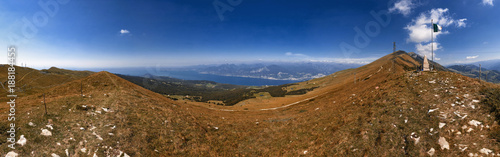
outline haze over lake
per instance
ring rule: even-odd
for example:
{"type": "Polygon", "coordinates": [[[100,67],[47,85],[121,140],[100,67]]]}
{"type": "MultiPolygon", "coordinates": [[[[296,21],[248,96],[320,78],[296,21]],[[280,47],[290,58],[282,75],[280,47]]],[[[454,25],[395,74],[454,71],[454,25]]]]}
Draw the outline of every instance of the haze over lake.
{"type": "MultiPolygon", "coordinates": [[[[224,76],[209,74],[201,74],[195,71],[183,70],[185,71],[164,71],[156,72],[150,68],[111,68],[105,70],[107,71],[119,74],[137,76],[143,76],[147,74],[151,74],[157,76],[166,76],[179,79],[190,80],[203,80],[212,81],[220,83],[239,85],[256,86],[275,85],[279,85],[299,82],[304,80],[275,80],[256,78],[240,77],[228,76],[224,76]]],[[[105,69],[89,69],[92,71],[101,71],[105,69]]],[[[81,68],[77,70],[82,70],[81,68]]]]}

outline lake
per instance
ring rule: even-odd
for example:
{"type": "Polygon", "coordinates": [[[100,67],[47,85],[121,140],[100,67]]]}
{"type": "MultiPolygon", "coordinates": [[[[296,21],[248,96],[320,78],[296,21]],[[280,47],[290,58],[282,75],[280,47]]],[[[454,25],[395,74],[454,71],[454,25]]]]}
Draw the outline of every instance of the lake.
{"type": "Polygon", "coordinates": [[[239,77],[227,76],[223,76],[208,74],[201,74],[197,72],[193,71],[170,71],[166,72],[162,72],[160,76],[167,76],[180,79],[189,80],[205,80],[228,84],[242,85],[253,86],[276,85],[280,85],[284,84],[293,83],[299,82],[300,81],[284,80],[274,80],[255,78],[239,77]]]}
{"type": "Polygon", "coordinates": [[[195,71],[188,71],[190,70],[182,71],[168,71],[164,69],[158,70],[152,70],[152,68],[107,68],[105,69],[89,69],[92,71],[106,71],[119,74],[137,76],[143,76],[148,73],[153,75],[160,76],[166,76],[179,79],[190,80],[204,80],[227,84],[241,85],[252,86],[277,85],[300,82],[301,81],[287,80],[274,80],[255,78],[240,77],[226,76],[222,76],[210,74],[201,74],[195,71]]]}

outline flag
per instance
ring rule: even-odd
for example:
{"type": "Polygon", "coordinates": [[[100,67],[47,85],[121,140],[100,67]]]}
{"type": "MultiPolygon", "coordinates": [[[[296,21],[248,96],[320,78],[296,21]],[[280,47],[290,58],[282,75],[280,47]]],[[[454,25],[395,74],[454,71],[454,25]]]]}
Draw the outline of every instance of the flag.
{"type": "Polygon", "coordinates": [[[438,32],[442,30],[442,27],[436,24],[433,24],[433,28],[434,32],[438,32]]]}

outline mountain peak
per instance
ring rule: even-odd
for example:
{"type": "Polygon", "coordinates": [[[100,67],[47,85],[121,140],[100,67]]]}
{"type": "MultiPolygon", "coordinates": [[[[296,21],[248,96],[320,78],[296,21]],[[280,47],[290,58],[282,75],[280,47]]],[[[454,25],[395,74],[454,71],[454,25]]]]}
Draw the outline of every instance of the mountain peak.
{"type": "Polygon", "coordinates": [[[361,67],[361,68],[358,69],[364,69],[369,67],[374,68],[376,69],[381,67],[385,67],[389,69],[394,69],[399,72],[401,72],[411,70],[415,70],[421,66],[423,62],[415,59],[416,58],[411,57],[407,52],[400,50],[395,52],[394,52],[387,55],[378,59],[373,62],[361,67]]]}
{"type": "Polygon", "coordinates": [[[408,53],[402,50],[397,50],[399,51],[396,51],[390,54],[394,55],[397,55],[408,54],[408,53]]]}
{"type": "MultiPolygon", "coordinates": [[[[313,156],[385,156],[394,155],[424,156],[430,150],[438,156],[463,156],[470,153],[485,152],[500,152],[500,145],[490,137],[498,127],[498,122],[494,119],[495,115],[489,116],[488,107],[481,104],[483,96],[477,80],[446,71],[416,74],[411,70],[422,63],[402,50],[390,54],[362,67],[340,71],[329,76],[276,88],[274,90],[306,90],[305,94],[282,97],[275,97],[265,92],[259,92],[260,97],[246,100],[234,106],[211,106],[207,103],[182,100],[171,100],[160,94],[149,91],[104,70],[82,78],[69,77],[70,73],[66,75],[48,74],[19,70],[29,81],[18,83],[30,83],[42,78],[52,76],[65,76],[72,80],[64,84],[54,79],[47,81],[52,88],[45,90],[43,97],[41,91],[17,98],[27,105],[20,105],[15,111],[28,114],[15,122],[26,129],[19,130],[28,140],[33,139],[41,141],[28,143],[27,147],[18,147],[23,157],[33,152],[46,156],[53,152],[61,152],[60,147],[44,144],[57,142],[67,144],[69,150],[76,155],[85,150],[90,150],[99,156],[124,153],[134,156],[172,156],[212,154],[216,156],[231,155],[235,152],[250,156],[296,156],[306,151],[313,156]],[[40,138],[40,132],[43,128],[54,135],[40,138]]],[[[483,83],[483,86],[494,87],[494,84],[483,83]]]]}

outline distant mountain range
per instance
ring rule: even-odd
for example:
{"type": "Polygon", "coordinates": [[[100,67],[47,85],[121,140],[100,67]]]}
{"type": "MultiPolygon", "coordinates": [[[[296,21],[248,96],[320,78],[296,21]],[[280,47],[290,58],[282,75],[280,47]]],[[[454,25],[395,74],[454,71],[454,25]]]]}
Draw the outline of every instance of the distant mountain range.
{"type": "MultiPolygon", "coordinates": [[[[481,78],[489,82],[496,83],[500,83],[500,60],[493,60],[483,61],[467,64],[461,64],[453,65],[445,67],[437,63],[430,60],[429,59],[429,63],[432,65],[430,66],[434,65],[434,68],[440,71],[450,71],[461,74],[468,77],[474,78],[478,78],[479,74],[479,65],[480,63],[482,67],[481,70],[482,71],[481,78]]],[[[418,55],[415,52],[411,52],[407,54],[409,55],[413,58],[419,62],[423,62],[423,57],[418,55]]]]}
{"type": "Polygon", "coordinates": [[[299,81],[308,80],[325,76],[341,70],[352,68],[356,68],[361,66],[361,64],[345,64],[335,63],[313,62],[308,62],[306,63],[278,63],[266,64],[262,63],[254,64],[226,64],[211,66],[199,66],[191,70],[193,70],[203,74],[209,74],[227,76],[257,78],[276,80],[294,80],[299,81]]]}
{"type": "MultiPolygon", "coordinates": [[[[478,85],[476,80],[456,73],[444,71],[416,73],[412,68],[422,66],[422,62],[413,58],[403,51],[397,51],[359,68],[343,70],[325,77],[292,84],[257,88],[236,86],[207,81],[190,81],[147,75],[143,77],[117,75],[104,71],[95,73],[86,71],[72,71],[55,68],[40,70],[16,66],[16,93],[22,94],[15,100],[29,105],[16,105],[15,111],[19,113],[30,113],[16,120],[16,125],[23,128],[15,130],[21,140],[1,142],[0,155],[29,156],[34,153],[40,156],[57,156],[65,151],[76,156],[119,154],[126,156],[212,156],[295,156],[303,155],[314,156],[425,156],[429,155],[444,156],[463,156],[467,154],[487,154],[500,152],[498,122],[500,118],[500,85],[485,83],[478,85]],[[17,143],[15,152],[6,146],[17,143]],[[64,143],[60,147],[53,143],[64,143]]],[[[8,130],[10,122],[3,120],[0,124],[0,130],[8,130]]],[[[0,79],[4,87],[8,86],[8,75],[0,75],[0,79]]],[[[0,111],[14,110],[7,105],[1,105],[0,111]]],[[[11,102],[10,98],[4,96],[1,103],[11,102]]],[[[0,138],[8,138],[9,134],[2,133],[0,138]]],[[[9,66],[3,65],[0,70],[6,71],[9,66]]]]}
{"type": "Polygon", "coordinates": [[[500,71],[500,59],[495,59],[495,60],[479,61],[480,62],[469,63],[473,65],[477,65],[481,64],[482,67],[485,68],[492,70],[495,70],[500,71]]]}
{"type": "MultiPolygon", "coordinates": [[[[471,64],[466,64],[468,65],[456,65],[448,66],[448,69],[454,72],[473,78],[478,78],[479,74],[479,67],[475,65],[471,64]]],[[[482,67],[481,70],[481,77],[484,81],[486,77],[486,81],[494,83],[500,83],[500,72],[497,70],[490,70],[486,68],[482,67]]],[[[493,67],[495,66],[490,66],[493,67]]]]}
{"type": "MultiPolygon", "coordinates": [[[[356,68],[361,66],[364,64],[344,63],[318,62],[273,62],[271,63],[234,64],[204,65],[200,65],[180,67],[146,67],[124,68],[101,68],[89,69],[92,71],[108,71],[112,73],[136,76],[152,75],[159,76],[166,76],[183,79],[203,80],[203,78],[183,78],[180,74],[176,76],[171,76],[172,72],[195,72],[201,74],[207,74],[220,76],[241,77],[274,80],[287,80],[295,82],[298,81],[303,81],[322,77],[333,73],[339,71],[352,68],[356,68]]],[[[214,82],[218,80],[210,80],[214,82]]],[[[73,70],[79,70],[78,68],[73,70]]]]}

